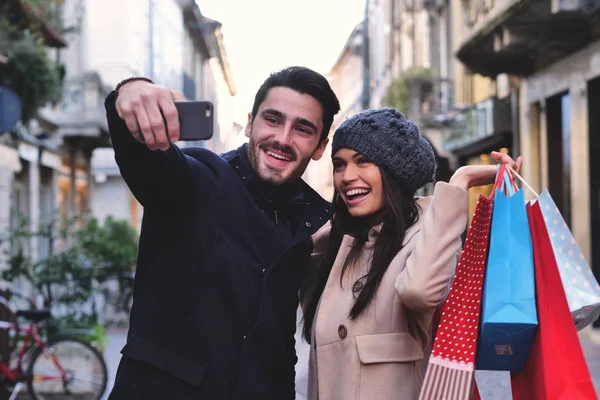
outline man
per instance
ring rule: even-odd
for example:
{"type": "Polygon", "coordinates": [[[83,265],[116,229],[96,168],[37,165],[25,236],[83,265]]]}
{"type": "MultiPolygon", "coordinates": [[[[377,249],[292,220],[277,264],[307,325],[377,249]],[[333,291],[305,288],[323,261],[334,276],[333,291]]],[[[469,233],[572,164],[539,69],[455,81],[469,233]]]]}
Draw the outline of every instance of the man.
{"type": "Polygon", "coordinates": [[[180,149],[172,143],[179,139],[179,125],[174,101],[184,100],[181,93],[156,86],[140,78],[126,81],[108,96],[105,103],[111,136],[121,174],[144,209],[129,334],[110,399],[191,399],[202,400],[257,399],[294,400],[295,335],[299,288],[305,276],[312,245],[310,237],[330,217],[330,205],[300,179],[311,159],[318,160],[323,154],[334,115],[339,111],[339,102],[325,78],[314,71],[301,67],[292,67],[271,75],[258,90],[245,130],[250,143],[221,156],[200,148],[180,149]]]}

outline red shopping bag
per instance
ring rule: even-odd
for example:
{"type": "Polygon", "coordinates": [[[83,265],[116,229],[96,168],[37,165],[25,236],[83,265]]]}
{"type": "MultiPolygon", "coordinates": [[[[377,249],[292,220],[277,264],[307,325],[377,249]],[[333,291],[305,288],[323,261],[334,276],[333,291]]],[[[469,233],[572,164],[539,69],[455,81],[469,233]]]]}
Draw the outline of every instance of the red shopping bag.
{"type": "Polygon", "coordinates": [[[475,212],[446,302],[445,302],[437,331],[434,324],[435,338],[429,363],[420,395],[420,400],[467,400],[471,398],[474,384],[475,362],[480,314],[480,306],[489,239],[493,199],[480,196],[475,212]]]}
{"type": "Polygon", "coordinates": [[[569,308],[559,273],[555,257],[539,203],[527,204],[529,221],[533,244],[539,328],[530,351],[524,372],[511,372],[511,383],[514,400],[575,400],[597,399],[597,397],[569,308]]]}

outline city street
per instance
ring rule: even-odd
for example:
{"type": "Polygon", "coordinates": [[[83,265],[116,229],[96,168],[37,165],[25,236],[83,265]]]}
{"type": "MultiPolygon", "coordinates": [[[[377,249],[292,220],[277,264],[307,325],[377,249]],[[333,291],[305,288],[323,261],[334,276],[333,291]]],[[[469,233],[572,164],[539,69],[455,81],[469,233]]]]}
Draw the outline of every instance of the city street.
{"type": "MultiPolygon", "coordinates": [[[[483,400],[508,400],[511,398],[510,389],[510,384],[508,374],[503,372],[478,371],[476,377],[483,400]]],[[[109,386],[104,399],[108,398],[108,393],[114,382],[114,377],[121,356],[119,352],[125,343],[126,339],[126,328],[109,329],[109,342],[105,355],[109,373],[109,386]]],[[[593,380],[597,391],[600,391],[600,340],[592,340],[591,336],[600,338],[600,333],[590,334],[588,330],[584,330],[580,335],[582,344],[588,363],[593,380]]]]}

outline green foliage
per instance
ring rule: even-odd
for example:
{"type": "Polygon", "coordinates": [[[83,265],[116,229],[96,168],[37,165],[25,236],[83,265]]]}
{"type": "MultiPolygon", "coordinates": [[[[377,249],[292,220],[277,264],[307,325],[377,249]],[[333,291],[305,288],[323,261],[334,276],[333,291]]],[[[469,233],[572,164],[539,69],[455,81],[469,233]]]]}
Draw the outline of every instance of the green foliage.
{"type": "Polygon", "coordinates": [[[410,101],[410,91],[406,81],[412,79],[417,79],[421,80],[423,91],[423,97],[427,96],[433,88],[430,80],[436,75],[431,68],[421,67],[411,67],[402,73],[402,75],[391,83],[387,90],[386,94],[383,100],[384,105],[386,106],[395,108],[405,114],[409,113],[410,101]]]}
{"type": "Polygon", "coordinates": [[[392,84],[388,88],[385,96],[383,102],[385,106],[392,107],[402,112],[402,113],[407,114],[409,110],[409,91],[406,82],[403,78],[399,78],[392,82],[392,84]]]}
{"type": "Polygon", "coordinates": [[[109,276],[113,274],[119,274],[127,271],[131,271],[136,261],[137,251],[137,234],[134,228],[132,228],[126,220],[116,220],[109,216],[102,226],[96,218],[91,218],[83,229],[79,230],[76,235],[78,243],[86,257],[89,258],[92,264],[106,267],[96,272],[96,277],[101,283],[109,276]]]}
{"type": "Polygon", "coordinates": [[[0,69],[0,84],[9,87],[20,97],[23,107],[22,121],[26,122],[35,117],[38,109],[44,106],[49,102],[54,102],[60,99],[62,88],[62,80],[64,76],[64,68],[51,61],[47,56],[45,48],[39,39],[30,34],[24,34],[21,38],[11,43],[6,52],[8,63],[0,69]]]}
{"type": "MultiPolygon", "coordinates": [[[[39,28],[41,22],[31,16],[17,15],[5,4],[0,6],[0,54],[8,58],[8,63],[0,66],[0,85],[6,86],[13,90],[20,97],[23,106],[22,121],[26,123],[37,115],[37,110],[48,103],[60,100],[65,72],[64,66],[51,60],[48,55],[48,50],[44,43],[44,39],[39,28]]],[[[62,1],[50,0],[25,0],[35,10],[41,10],[41,12],[33,12],[34,16],[39,16],[58,29],[62,26],[60,7],[62,1]]]]}
{"type": "MultiPolygon", "coordinates": [[[[67,313],[50,322],[48,328],[51,333],[62,332],[66,329],[81,328],[97,330],[98,317],[93,306],[91,312],[87,306],[96,292],[98,283],[102,283],[111,276],[120,276],[121,272],[132,271],[136,260],[137,250],[137,232],[126,221],[107,218],[103,225],[95,218],[80,217],[69,219],[60,217],[43,226],[36,232],[29,231],[27,219],[15,215],[12,229],[4,235],[4,241],[8,242],[5,255],[7,260],[8,269],[2,272],[2,278],[10,282],[20,278],[27,280],[43,297],[48,305],[65,306],[67,313]],[[35,262],[27,255],[25,242],[32,237],[53,242],[62,239],[71,239],[71,245],[53,253],[35,262]],[[80,228],[81,222],[88,221],[80,228]]],[[[95,335],[84,330],[82,335],[95,335]]]]}
{"type": "Polygon", "coordinates": [[[62,30],[63,26],[63,20],[61,11],[61,7],[64,2],[63,0],[22,0],[33,8],[41,11],[40,15],[41,14],[52,27],[62,30]]]}
{"type": "Polygon", "coordinates": [[[432,68],[424,67],[409,67],[403,74],[403,76],[408,77],[428,78],[432,78],[436,75],[435,74],[432,68]]]}

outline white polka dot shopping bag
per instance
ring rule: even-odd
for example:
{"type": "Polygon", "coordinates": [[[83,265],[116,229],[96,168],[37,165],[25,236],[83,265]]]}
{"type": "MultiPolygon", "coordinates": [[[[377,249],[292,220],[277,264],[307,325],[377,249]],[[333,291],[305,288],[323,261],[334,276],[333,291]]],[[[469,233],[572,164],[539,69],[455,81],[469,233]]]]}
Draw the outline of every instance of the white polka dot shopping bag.
{"type": "Polygon", "coordinates": [[[544,218],[558,267],[570,310],[575,322],[577,330],[581,330],[597,319],[600,315],[600,287],[592,272],[592,271],[555,203],[547,190],[538,195],[538,201],[544,218]]]}
{"type": "Polygon", "coordinates": [[[539,204],[552,246],[552,250],[556,261],[569,307],[577,329],[580,330],[592,323],[600,316],[600,287],[591,269],[564,219],[549,192],[545,190],[539,195],[519,174],[511,170],[518,179],[537,197],[531,203],[539,202],[539,204]]]}

